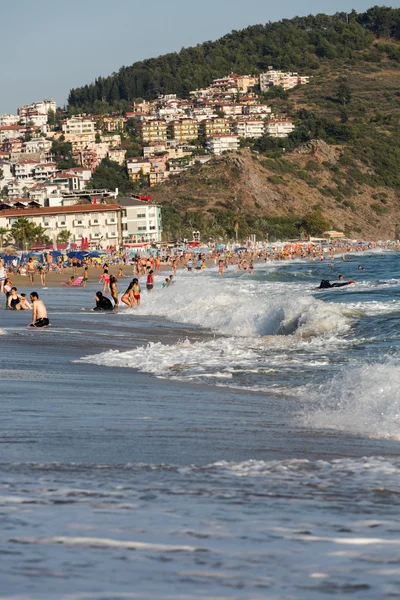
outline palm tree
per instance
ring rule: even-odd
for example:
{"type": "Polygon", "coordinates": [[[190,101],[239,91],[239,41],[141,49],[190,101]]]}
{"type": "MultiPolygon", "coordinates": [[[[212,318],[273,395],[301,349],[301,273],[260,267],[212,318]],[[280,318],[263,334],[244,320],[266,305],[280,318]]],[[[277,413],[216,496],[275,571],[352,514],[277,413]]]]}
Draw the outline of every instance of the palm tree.
{"type": "Polygon", "coordinates": [[[56,239],[57,243],[62,243],[60,244],[68,243],[68,242],[72,236],[72,233],[68,230],[63,230],[58,234],[56,239]]]}
{"type": "Polygon", "coordinates": [[[13,224],[11,228],[11,234],[16,244],[23,250],[27,250],[35,241],[37,237],[37,233],[38,227],[32,222],[25,218],[18,218],[13,224]]]}

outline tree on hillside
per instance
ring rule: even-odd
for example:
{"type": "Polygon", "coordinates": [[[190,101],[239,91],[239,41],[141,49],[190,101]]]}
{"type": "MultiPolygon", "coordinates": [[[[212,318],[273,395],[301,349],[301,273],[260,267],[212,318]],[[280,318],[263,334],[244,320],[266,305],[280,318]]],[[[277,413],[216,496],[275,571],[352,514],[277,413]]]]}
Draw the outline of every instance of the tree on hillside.
{"type": "Polygon", "coordinates": [[[351,89],[350,88],[346,82],[341,82],[338,87],[337,90],[337,97],[340,103],[344,105],[345,106],[349,103],[350,103],[352,95],[351,93],[351,89]]]}
{"type": "Polygon", "coordinates": [[[325,231],[330,230],[330,223],[325,220],[321,212],[316,210],[310,213],[310,214],[303,218],[300,224],[300,229],[304,230],[308,235],[313,236],[319,236],[325,231]]]}
{"type": "Polygon", "coordinates": [[[90,187],[93,189],[104,189],[113,190],[117,187],[121,193],[126,193],[132,192],[135,188],[135,185],[130,179],[125,167],[121,166],[116,162],[105,158],[96,169],[90,182],[90,187]]]}

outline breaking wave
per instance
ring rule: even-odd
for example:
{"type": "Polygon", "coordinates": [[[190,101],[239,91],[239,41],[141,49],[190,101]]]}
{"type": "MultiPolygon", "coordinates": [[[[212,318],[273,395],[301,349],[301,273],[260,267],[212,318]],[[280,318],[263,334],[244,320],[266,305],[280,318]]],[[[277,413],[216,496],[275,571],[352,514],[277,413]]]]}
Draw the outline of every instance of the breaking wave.
{"type": "Polygon", "coordinates": [[[304,293],[304,286],[263,282],[242,281],[241,279],[219,279],[207,276],[193,275],[193,277],[183,277],[173,286],[164,290],[157,290],[145,298],[142,314],[162,316],[174,321],[204,327],[221,334],[244,337],[253,337],[269,335],[295,335],[302,338],[324,335],[328,333],[344,333],[349,329],[350,323],[340,305],[315,299],[311,294],[304,293]]]}

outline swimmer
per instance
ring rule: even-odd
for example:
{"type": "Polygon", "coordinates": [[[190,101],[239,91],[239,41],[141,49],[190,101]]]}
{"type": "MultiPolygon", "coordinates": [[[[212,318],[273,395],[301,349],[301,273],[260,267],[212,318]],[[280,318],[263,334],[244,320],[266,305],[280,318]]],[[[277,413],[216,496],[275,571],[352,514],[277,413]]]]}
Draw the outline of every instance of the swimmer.
{"type": "Polygon", "coordinates": [[[358,265],[358,270],[365,270],[365,269],[362,265],[358,265]]]}
{"type": "Polygon", "coordinates": [[[49,321],[47,311],[43,301],[39,300],[39,295],[35,292],[30,293],[30,299],[32,303],[32,321],[30,324],[31,327],[40,328],[46,327],[49,325],[49,321]]]}

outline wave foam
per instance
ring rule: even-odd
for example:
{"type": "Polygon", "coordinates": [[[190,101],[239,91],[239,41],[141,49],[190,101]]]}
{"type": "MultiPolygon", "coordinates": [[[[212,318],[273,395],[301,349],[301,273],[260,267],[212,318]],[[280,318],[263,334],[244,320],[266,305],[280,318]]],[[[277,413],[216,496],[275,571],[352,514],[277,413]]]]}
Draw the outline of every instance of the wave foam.
{"type": "Polygon", "coordinates": [[[400,366],[392,363],[366,365],[353,369],[340,376],[333,378],[330,383],[321,385],[315,391],[309,391],[310,396],[320,407],[315,411],[304,416],[304,421],[307,425],[315,428],[336,429],[369,436],[396,439],[400,439],[400,366]]]}
{"type": "Polygon", "coordinates": [[[343,333],[349,329],[349,321],[339,304],[324,302],[304,293],[304,287],[297,284],[288,284],[280,285],[276,283],[245,281],[238,279],[220,279],[204,274],[181,278],[173,287],[163,290],[157,290],[146,297],[143,303],[143,314],[162,316],[181,323],[186,323],[208,328],[221,334],[245,337],[254,337],[268,335],[295,335],[301,338],[324,335],[328,333],[343,333]]]}

